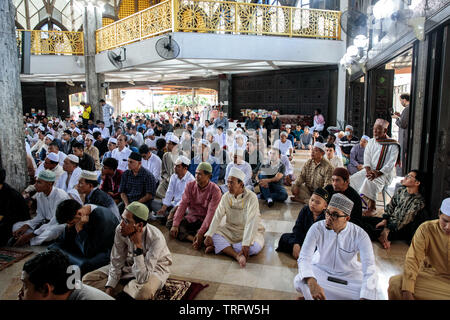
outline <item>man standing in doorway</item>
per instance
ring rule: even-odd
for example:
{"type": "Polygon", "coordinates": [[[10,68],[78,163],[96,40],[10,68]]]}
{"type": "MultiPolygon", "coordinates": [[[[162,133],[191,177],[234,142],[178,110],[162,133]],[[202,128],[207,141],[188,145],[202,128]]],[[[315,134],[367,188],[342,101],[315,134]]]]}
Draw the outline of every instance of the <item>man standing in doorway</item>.
{"type": "Polygon", "coordinates": [[[114,110],[114,108],[110,105],[106,103],[104,99],[101,99],[99,102],[103,112],[103,121],[105,125],[105,127],[109,129],[110,133],[110,135],[112,135],[113,129],[113,125],[111,117],[112,117],[114,110]]]}
{"type": "MultiPolygon", "coordinates": [[[[394,112],[392,118],[396,119],[396,124],[399,128],[399,143],[401,147],[401,159],[402,167],[403,169],[406,158],[408,139],[409,115],[410,94],[404,94],[400,95],[400,103],[404,108],[401,114],[398,112],[394,112]]],[[[398,174],[402,172],[397,172],[398,174]]]]}

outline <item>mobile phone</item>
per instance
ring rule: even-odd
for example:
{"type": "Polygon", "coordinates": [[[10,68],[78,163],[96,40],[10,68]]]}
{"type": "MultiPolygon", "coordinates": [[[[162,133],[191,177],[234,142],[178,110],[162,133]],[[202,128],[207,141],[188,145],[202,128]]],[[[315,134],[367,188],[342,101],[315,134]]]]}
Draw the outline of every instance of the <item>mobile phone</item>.
{"type": "Polygon", "coordinates": [[[330,276],[326,279],[329,281],[339,283],[345,285],[349,284],[348,283],[347,281],[342,279],[331,277],[330,276]]]}

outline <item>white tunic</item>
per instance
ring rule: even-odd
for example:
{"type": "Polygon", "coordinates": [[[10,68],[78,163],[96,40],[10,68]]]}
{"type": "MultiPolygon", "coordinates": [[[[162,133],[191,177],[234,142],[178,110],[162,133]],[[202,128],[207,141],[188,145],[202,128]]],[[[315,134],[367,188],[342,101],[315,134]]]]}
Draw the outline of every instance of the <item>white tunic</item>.
{"type": "Polygon", "coordinates": [[[281,140],[276,140],[274,144],[274,148],[278,148],[281,152],[281,154],[289,156],[290,154],[290,149],[294,149],[293,148],[291,140],[286,140],[286,142],[281,142],[281,140]]]}
{"type": "Polygon", "coordinates": [[[196,179],[194,177],[188,170],[183,178],[179,179],[175,173],[170,177],[169,184],[167,191],[163,200],[163,204],[167,206],[173,206],[173,207],[177,206],[180,202],[185,189],[187,183],[196,179]]]}
{"type": "Polygon", "coordinates": [[[293,167],[292,167],[290,162],[288,156],[282,154],[280,160],[280,161],[283,165],[284,163],[285,169],[284,175],[290,175],[294,173],[293,167]]]}
{"type": "Polygon", "coordinates": [[[106,121],[105,123],[105,127],[103,129],[99,128],[101,135],[103,139],[106,139],[110,137],[110,132],[108,128],[106,126],[106,121]]]}
{"type": "MultiPolygon", "coordinates": [[[[393,145],[388,147],[384,164],[380,171],[384,174],[372,181],[366,178],[366,170],[361,170],[357,172],[350,177],[350,186],[366,196],[370,199],[375,201],[377,198],[377,194],[382,191],[383,187],[391,183],[395,175],[395,166],[399,152],[399,148],[393,145]]],[[[381,144],[377,142],[375,138],[369,140],[364,152],[364,167],[369,167],[373,170],[376,169],[382,148],[381,144]]]]}
{"type": "Polygon", "coordinates": [[[299,274],[294,278],[294,285],[298,292],[302,292],[306,299],[311,297],[309,289],[304,280],[306,278],[313,277],[317,280],[319,285],[323,288],[327,299],[357,299],[362,298],[374,300],[377,296],[377,278],[374,254],[372,244],[368,235],[362,228],[348,221],[345,228],[338,234],[332,230],[325,229],[325,219],[313,224],[307,234],[297,261],[299,274]],[[348,281],[348,285],[338,284],[328,280],[329,276],[348,281]],[[359,253],[361,262],[358,261],[357,253],[359,253]]]}
{"type": "Polygon", "coordinates": [[[151,157],[147,160],[142,159],[141,163],[143,167],[153,174],[154,178],[158,181],[157,182],[161,181],[161,164],[162,162],[160,158],[156,155],[152,153],[151,152],[151,157]]]}
{"type": "Polygon", "coordinates": [[[30,240],[30,245],[39,245],[44,242],[53,240],[59,237],[65,228],[65,224],[58,224],[55,215],[58,204],[64,200],[70,199],[69,195],[64,190],[54,187],[48,196],[41,192],[36,194],[37,206],[36,216],[32,219],[14,224],[13,231],[15,231],[24,225],[28,225],[37,236],[30,240]],[[39,227],[38,227],[40,223],[44,223],[39,227]]]}
{"type": "Polygon", "coordinates": [[[239,164],[235,164],[234,162],[229,163],[226,168],[225,179],[225,184],[226,182],[231,169],[235,167],[243,171],[245,175],[245,179],[244,183],[245,187],[252,186],[252,180],[251,182],[252,174],[252,169],[250,165],[250,164],[245,161],[241,161],[243,162],[239,164]]]}
{"type": "Polygon", "coordinates": [[[131,153],[131,151],[128,147],[124,147],[121,152],[118,147],[112,151],[111,157],[116,159],[118,162],[118,167],[117,169],[124,171],[126,171],[128,168],[128,158],[131,153]]]}

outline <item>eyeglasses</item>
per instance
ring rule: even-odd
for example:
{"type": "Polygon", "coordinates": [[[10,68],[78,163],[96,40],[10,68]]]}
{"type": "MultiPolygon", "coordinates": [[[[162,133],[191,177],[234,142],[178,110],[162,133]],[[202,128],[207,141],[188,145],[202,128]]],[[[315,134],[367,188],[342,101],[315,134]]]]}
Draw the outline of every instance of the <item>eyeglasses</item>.
{"type": "Polygon", "coordinates": [[[407,174],[405,177],[405,178],[412,179],[417,179],[415,177],[410,175],[411,174],[407,174]]]}
{"type": "Polygon", "coordinates": [[[331,217],[333,221],[334,220],[338,220],[336,219],[343,217],[347,217],[347,215],[339,215],[339,213],[335,211],[331,212],[329,211],[331,210],[326,209],[325,211],[326,215],[331,217]]]}

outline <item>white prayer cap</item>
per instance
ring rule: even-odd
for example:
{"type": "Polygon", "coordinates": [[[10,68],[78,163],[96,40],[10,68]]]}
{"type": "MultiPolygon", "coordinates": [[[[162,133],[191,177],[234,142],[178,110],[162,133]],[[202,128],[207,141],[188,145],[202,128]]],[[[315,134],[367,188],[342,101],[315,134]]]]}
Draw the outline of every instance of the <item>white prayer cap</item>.
{"type": "Polygon", "coordinates": [[[86,139],[91,139],[89,140],[95,141],[94,137],[90,134],[87,134],[86,137],[86,139]]]}
{"type": "Polygon", "coordinates": [[[154,135],[154,130],[150,128],[151,129],[148,129],[144,136],[145,137],[149,136],[154,135]]]}
{"type": "Polygon", "coordinates": [[[98,177],[96,172],[95,171],[91,171],[83,170],[80,176],[82,178],[87,179],[85,180],[90,180],[97,181],[97,179],[98,177]]]}
{"type": "Polygon", "coordinates": [[[353,131],[353,127],[350,125],[346,125],[345,130],[349,129],[349,130],[353,131]]]}
{"type": "Polygon", "coordinates": [[[325,153],[326,153],[325,143],[324,145],[324,143],[316,142],[315,144],[314,142],[314,147],[316,147],[320,149],[325,153]]]}
{"type": "Polygon", "coordinates": [[[243,132],[242,128],[237,128],[236,131],[237,132],[243,133],[243,132]]]}
{"type": "Polygon", "coordinates": [[[206,146],[209,147],[209,141],[205,140],[207,139],[202,139],[201,142],[201,144],[206,146]]]}
{"type": "Polygon", "coordinates": [[[243,171],[236,167],[232,167],[229,173],[228,177],[234,177],[242,181],[243,182],[245,182],[245,173],[243,171]]]}
{"type": "Polygon", "coordinates": [[[284,136],[282,135],[287,136],[288,136],[287,132],[283,131],[284,132],[281,132],[280,136],[284,136]]]}
{"type": "Polygon", "coordinates": [[[53,124],[53,121],[51,120],[47,122],[50,124],[53,124]]]}
{"type": "Polygon", "coordinates": [[[56,153],[50,152],[52,153],[49,153],[46,157],[51,161],[55,162],[59,162],[59,157],[56,153]]]}
{"type": "Polygon", "coordinates": [[[81,131],[77,126],[74,130],[76,133],[81,134],[81,131]]]}
{"type": "Polygon", "coordinates": [[[37,128],[41,131],[45,131],[45,128],[41,125],[37,128]]]}
{"type": "Polygon", "coordinates": [[[447,198],[443,200],[440,208],[440,211],[444,214],[448,216],[450,216],[450,198],[447,198]]]}
{"type": "Polygon", "coordinates": [[[366,140],[367,142],[371,139],[366,135],[364,135],[360,138],[366,140]]]}
{"type": "Polygon", "coordinates": [[[287,128],[291,128],[291,126],[292,125],[288,124],[284,127],[287,128]]]}
{"type": "Polygon", "coordinates": [[[171,142],[175,144],[178,144],[179,143],[179,139],[176,135],[172,134],[171,136],[170,134],[169,141],[170,142],[171,142]]]}
{"type": "Polygon", "coordinates": [[[94,128],[93,130],[93,134],[95,132],[100,132],[102,131],[98,128],[94,128]]]}
{"type": "Polygon", "coordinates": [[[181,156],[183,155],[179,156],[178,157],[175,162],[175,165],[178,165],[182,163],[189,166],[191,161],[185,156],[181,156]]]}
{"type": "Polygon", "coordinates": [[[67,157],[67,159],[68,159],[73,162],[78,164],[79,162],[79,157],[73,154],[69,154],[67,157]]]}
{"type": "Polygon", "coordinates": [[[35,125],[32,123],[27,123],[27,127],[32,127],[35,125]]]}
{"type": "Polygon", "coordinates": [[[117,139],[112,137],[110,137],[108,141],[108,143],[112,143],[117,144],[117,139]]]}
{"type": "Polygon", "coordinates": [[[51,140],[52,142],[54,140],[54,136],[50,134],[47,134],[45,138],[47,138],[51,140]]]}
{"type": "Polygon", "coordinates": [[[352,201],[344,195],[340,193],[335,193],[332,197],[329,204],[328,203],[328,207],[333,207],[343,211],[343,213],[349,216],[350,216],[352,210],[354,205],[354,202],[352,201]]]}

